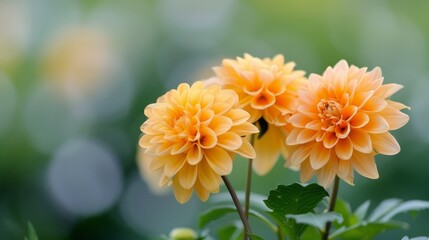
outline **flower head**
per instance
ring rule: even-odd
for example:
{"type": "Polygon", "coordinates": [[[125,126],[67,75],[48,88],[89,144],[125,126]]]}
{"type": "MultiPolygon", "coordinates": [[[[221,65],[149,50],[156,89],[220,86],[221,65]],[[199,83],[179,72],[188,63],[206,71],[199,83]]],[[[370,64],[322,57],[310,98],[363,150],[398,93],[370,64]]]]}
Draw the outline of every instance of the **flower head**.
{"type": "Polygon", "coordinates": [[[301,165],[301,181],[308,181],[316,171],[319,183],[326,187],[332,183],[334,178],[338,176],[347,182],[353,185],[353,169],[363,176],[374,180],[379,177],[374,158],[374,154],[394,155],[400,151],[400,147],[396,140],[389,132],[405,125],[409,119],[408,115],[404,114],[400,110],[408,107],[400,103],[392,101],[388,98],[403,87],[397,84],[383,84],[382,70],[378,67],[368,72],[366,68],[359,68],[355,66],[349,66],[346,61],[342,60],[333,68],[329,67],[321,76],[314,74],[310,75],[307,87],[299,92],[299,105],[296,113],[291,116],[290,121],[293,127],[285,142],[289,145],[293,145],[294,150],[290,158],[293,164],[301,165]]]}
{"type": "Polygon", "coordinates": [[[148,105],[145,110],[145,114],[148,118],[140,128],[144,134],[141,138],[139,144],[144,149],[152,171],[162,169],[162,177],[160,181],[160,185],[172,184],[176,199],[181,203],[188,202],[194,189],[200,199],[204,201],[208,199],[210,193],[218,192],[222,175],[228,175],[232,169],[233,154],[237,153],[245,157],[255,157],[254,148],[243,137],[250,134],[258,132],[257,128],[248,121],[250,115],[244,110],[237,108],[238,100],[236,93],[230,90],[222,90],[220,86],[213,85],[205,88],[203,82],[197,82],[190,86],[186,83],[180,84],[177,89],[168,92],[157,100],[157,103],[148,105]]]}
{"type": "Polygon", "coordinates": [[[254,144],[257,155],[253,166],[256,172],[261,175],[265,174],[273,167],[281,153],[286,154],[286,147],[284,143],[285,134],[281,126],[285,126],[288,122],[288,118],[296,109],[298,102],[298,90],[306,83],[305,72],[294,70],[295,63],[291,62],[285,63],[283,55],[278,55],[271,59],[270,58],[260,59],[245,53],[244,58],[228,59],[223,60],[222,66],[213,68],[217,75],[216,81],[221,84],[224,88],[234,90],[239,96],[240,106],[251,114],[250,122],[255,122],[262,118],[268,123],[268,131],[260,139],[256,139],[254,144]]]}

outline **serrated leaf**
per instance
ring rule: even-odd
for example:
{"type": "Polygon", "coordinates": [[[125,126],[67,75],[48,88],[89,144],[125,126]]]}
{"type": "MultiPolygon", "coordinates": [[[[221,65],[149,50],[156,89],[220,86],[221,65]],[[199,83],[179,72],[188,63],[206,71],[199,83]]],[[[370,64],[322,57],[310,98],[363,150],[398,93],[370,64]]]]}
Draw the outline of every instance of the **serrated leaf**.
{"type": "Polygon", "coordinates": [[[25,240],[38,240],[38,238],[35,230],[33,226],[29,221],[28,223],[28,237],[29,238],[25,237],[25,240]]]}
{"type": "Polygon", "coordinates": [[[264,201],[268,208],[269,208],[273,211],[268,213],[273,217],[280,226],[284,229],[291,239],[298,239],[307,226],[302,224],[297,224],[295,220],[291,218],[286,218],[286,215],[293,214],[303,214],[312,211],[324,197],[328,196],[328,194],[324,188],[316,184],[312,184],[305,186],[295,183],[287,186],[281,184],[275,189],[270,191],[268,198],[264,201]]]}
{"type": "MultiPolygon", "coordinates": [[[[231,205],[226,205],[228,206],[216,206],[208,210],[200,216],[199,221],[199,228],[203,228],[204,227],[211,222],[216,220],[230,213],[237,213],[237,211],[235,207],[231,205]]],[[[272,230],[275,231],[276,227],[270,220],[260,213],[252,209],[249,210],[249,215],[258,219],[265,224],[272,230]]]]}
{"type": "Polygon", "coordinates": [[[301,214],[309,212],[314,209],[319,202],[325,197],[329,195],[324,188],[319,185],[315,184],[310,184],[305,187],[299,184],[295,183],[287,186],[283,185],[279,185],[275,190],[271,190],[267,200],[264,201],[268,208],[283,215],[292,214],[301,214]]]}
{"type": "Polygon", "coordinates": [[[257,137],[259,140],[268,130],[269,126],[267,122],[266,122],[264,118],[261,117],[257,122],[260,129],[259,129],[260,131],[257,137]]]}
{"type": "Polygon", "coordinates": [[[289,214],[291,215],[286,215],[287,218],[291,218],[295,220],[298,223],[310,225],[315,227],[323,231],[327,222],[332,222],[336,221],[340,223],[344,220],[341,214],[333,212],[321,213],[313,213],[308,213],[295,215],[289,214]]]}
{"type": "Polygon", "coordinates": [[[385,214],[380,220],[380,221],[384,222],[389,220],[397,214],[411,211],[415,211],[425,209],[429,209],[429,201],[415,200],[411,200],[402,203],[397,206],[393,209],[385,214]]]}

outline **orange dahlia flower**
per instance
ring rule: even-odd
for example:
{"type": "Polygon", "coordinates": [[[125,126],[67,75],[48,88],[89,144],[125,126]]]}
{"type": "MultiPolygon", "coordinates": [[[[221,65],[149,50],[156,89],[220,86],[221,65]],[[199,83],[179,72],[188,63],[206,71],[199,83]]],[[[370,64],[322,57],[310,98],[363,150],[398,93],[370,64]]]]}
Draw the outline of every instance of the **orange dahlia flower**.
{"type": "Polygon", "coordinates": [[[270,58],[260,59],[245,53],[244,58],[228,59],[223,60],[222,66],[213,68],[218,78],[214,79],[225,88],[234,90],[239,96],[240,106],[245,110],[250,113],[251,117],[250,121],[255,122],[262,118],[268,123],[268,130],[260,139],[255,138],[254,146],[256,153],[256,157],[253,165],[254,169],[258,174],[263,175],[270,171],[276,162],[281,153],[285,156],[287,154],[284,140],[286,136],[282,128],[288,123],[288,119],[295,110],[298,104],[298,90],[305,84],[306,80],[304,71],[294,71],[295,63],[291,62],[285,63],[283,55],[278,55],[271,59],[270,58]]]}
{"type": "Polygon", "coordinates": [[[291,116],[290,122],[294,128],[287,137],[286,144],[295,146],[290,158],[293,164],[301,164],[301,181],[308,181],[312,176],[316,172],[320,184],[327,187],[331,184],[336,176],[353,185],[353,169],[363,176],[376,180],[379,176],[374,158],[374,154],[395,155],[401,150],[397,141],[389,132],[405,125],[409,119],[408,115],[404,114],[400,110],[408,107],[402,104],[388,99],[395,93],[403,87],[397,84],[383,84],[383,79],[381,69],[377,67],[369,72],[364,68],[359,68],[355,66],[349,66],[346,61],[342,60],[333,68],[329,67],[321,76],[314,74],[310,75],[307,87],[299,92],[299,105],[296,113],[291,116]]]}
{"type": "Polygon", "coordinates": [[[177,90],[171,90],[157,100],[155,104],[148,105],[145,110],[145,115],[149,118],[141,125],[141,130],[144,134],[139,141],[140,146],[145,149],[144,153],[148,157],[141,158],[150,161],[149,166],[152,171],[161,170],[161,176],[160,185],[172,184],[175,197],[181,203],[188,202],[194,190],[202,201],[206,201],[211,193],[218,192],[222,175],[228,175],[232,169],[233,154],[237,153],[245,157],[255,158],[255,151],[248,141],[244,141],[244,136],[258,132],[257,128],[248,121],[250,115],[244,110],[237,108],[238,102],[238,97],[236,93],[230,90],[222,90],[220,86],[215,85],[207,87],[201,82],[197,82],[190,86],[185,83],[179,85],[177,90]]]}

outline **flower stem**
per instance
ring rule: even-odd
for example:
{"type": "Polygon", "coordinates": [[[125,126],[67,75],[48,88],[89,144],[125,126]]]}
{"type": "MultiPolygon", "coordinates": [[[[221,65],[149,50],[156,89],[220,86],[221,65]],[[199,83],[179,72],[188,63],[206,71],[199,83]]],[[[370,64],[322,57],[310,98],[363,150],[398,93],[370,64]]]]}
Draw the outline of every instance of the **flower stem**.
{"type": "Polygon", "coordinates": [[[222,176],[222,178],[230,194],[238,213],[240,217],[242,222],[245,229],[245,236],[251,232],[250,226],[248,220],[245,215],[243,209],[239,200],[230,182],[226,176],[222,176]]]}
{"type": "MultiPolygon", "coordinates": [[[[250,201],[251,186],[252,178],[252,169],[253,159],[249,157],[248,162],[246,178],[246,182],[245,199],[245,206],[244,204],[245,210],[245,215],[247,219],[249,215],[250,201]]],[[[255,133],[251,135],[250,143],[253,147],[254,143],[255,133]]]]}
{"type": "Polygon", "coordinates": [[[282,231],[280,225],[278,225],[277,228],[277,239],[279,240],[283,240],[283,236],[282,231]]]}
{"type": "MultiPolygon", "coordinates": [[[[329,205],[328,212],[330,212],[334,211],[335,206],[337,197],[338,196],[339,184],[340,180],[338,176],[336,176],[335,179],[334,184],[331,195],[329,205]]],[[[322,240],[328,240],[329,234],[330,229],[332,222],[327,222],[325,226],[325,229],[323,233],[322,234],[322,240]]]]}

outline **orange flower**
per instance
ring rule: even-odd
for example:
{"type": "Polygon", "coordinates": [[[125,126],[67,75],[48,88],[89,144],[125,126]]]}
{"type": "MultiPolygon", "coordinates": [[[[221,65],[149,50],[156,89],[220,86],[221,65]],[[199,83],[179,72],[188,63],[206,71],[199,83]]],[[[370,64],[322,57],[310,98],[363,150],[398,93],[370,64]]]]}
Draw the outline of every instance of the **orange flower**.
{"type": "Polygon", "coordinates": [[[228,59],[223,60],[221,67],[215,67],[214,70],[217,74],[217,78],[212,80],[224,86],[224,88],[234,90],[239,95],[240,106],[245,110],[250,113],[251,117],[250,121],[255,122],[262,118],[268,123],[268,130],[263,137],[259,139],[255,138],[254,146],[256,151],[256,157],[253,165],[254,169],[258,174],[263,175],[270,171],[276,162],[281,153],[287,154],[284,140],[286,136],[282,128],[288,123],[288,119],[295,110],[297,106],[298,90],[305,84],[306,78],[304,77],[305,71],[294,71],[295,63],[291,62],[285,63],[283,55],[278,55],[271,59],[267,58],[263,59],[255,58],[248,54],[244,54],[244,58],[228,59]]]}
{"type": "Polygon", "coordinates": [[[172,182],[175,198],[182,204],[189,200],[194,189],[202,201],[206,201],[211,193],[218,192],[222,175],[228,175],[232,169],[233,154],[237,153],[245,157],[253,158],[255,154],[253,147],[243,137],[250,134],[258,132],[257,128],[248,121],[250,115],[244,110],[237,108],[238,100],[236,93],[230,90],[222,90],[220,86],[215,85],[205,88],[203,82],[197,82],[190,86],[186,84],[180,84],[177,90],[171,90],[157,100],[157,103],[148,105],[145,110],[145,114],[148,118],[140,128],[144,134],[139,141],[140,146],[145,149],[144,153],[152,171],[162,170],[162,176],[160,182],[161,187],[172,182]]]}
{"type": "Polygon", "coordinates": [[[397,84],[383,84],[382,70],[378,67],[369,72],[364,68],[359,68],[355,66],[348,66],[347,61],[341,60],[333,69],[329,67],[322,76],[314,74],[310,75],[307,88],[299,92],[299,106],[296,113],[289,119],[294,128],[288,136],[286,141],[287,145],[294,145],[294,149],[290,159],[293,164],[301,164],[301,181],[308,181],[316,171],[320,185],[327,187],[332,183],[336,175],[353,185],[353,169],[363,176],[376,180],[379,176],[374,157],[376,153],[387,155],[397,154],[400,150],[400,146],[394,137],[388,131],[395,130],[405,125],[410,118],[400,110],[408,107],[400,103],[387,99],[403,87],[397,84]]]}

